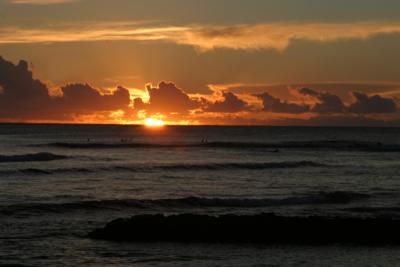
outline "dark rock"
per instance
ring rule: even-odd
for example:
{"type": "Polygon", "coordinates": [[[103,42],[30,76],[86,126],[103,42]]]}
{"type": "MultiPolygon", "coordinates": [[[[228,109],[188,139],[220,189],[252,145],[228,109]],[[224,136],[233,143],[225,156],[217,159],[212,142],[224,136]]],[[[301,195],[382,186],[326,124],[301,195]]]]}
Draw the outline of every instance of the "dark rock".
{"type": "Polygon", "coordinates": [[[234,243],[295,244],[318,244],[351,243],[363,245],[384,244],[400,244],[399,221],[388,218],[362,218],[312,217],[284,217],[271,214],[249,215],[223,215],[218,217],[203,215],[182,214],[169,216],[159,215],[143,215],[135,216],[129,219],[118,219],[109,223],[103,228],[95,230],[88,235],[92,238],[115,241],[150,242],[177,242],[234,243]]]}

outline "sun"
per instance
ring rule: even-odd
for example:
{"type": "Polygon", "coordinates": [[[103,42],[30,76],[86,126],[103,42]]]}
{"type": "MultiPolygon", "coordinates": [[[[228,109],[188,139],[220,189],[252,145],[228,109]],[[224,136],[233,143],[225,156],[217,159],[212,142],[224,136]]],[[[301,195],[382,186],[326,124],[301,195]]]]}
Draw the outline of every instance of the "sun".
{"type": "Polygon", "coordinates": [[[145,126],[152,127],[162,127],[166,124],[165,123],[163,120],[151,118],[147,118],[146,120],[145,118],[144,124],[145,126]]]}

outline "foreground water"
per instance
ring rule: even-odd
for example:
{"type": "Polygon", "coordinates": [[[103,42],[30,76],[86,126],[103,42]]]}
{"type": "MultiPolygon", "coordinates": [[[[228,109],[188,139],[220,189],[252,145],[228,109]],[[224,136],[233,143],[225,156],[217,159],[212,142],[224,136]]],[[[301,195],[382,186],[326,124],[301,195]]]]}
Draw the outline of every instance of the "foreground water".
{"type": "Polygon", "coordinates": [[[331,245],[322,247],[308,246],[219,245],[164,243],[116,243],[89,239],[86,234],[114,219],[141,214],[172,214],[189,213],[214,215],[231,213],[236,214],[255,214],[270,212],[285,216],[325,216],[370,217],[384,216],[395,218],[400,217],[400,162],[400,128],[301,128],[279,127],[175,127],[149,128],[137,126],[19,125],[2,124],[0,131],[0,265],[39,266],[262,266],[379,266],[397,266],[400,261],[400,247],[386,246],[379,247],[331,245]]]}

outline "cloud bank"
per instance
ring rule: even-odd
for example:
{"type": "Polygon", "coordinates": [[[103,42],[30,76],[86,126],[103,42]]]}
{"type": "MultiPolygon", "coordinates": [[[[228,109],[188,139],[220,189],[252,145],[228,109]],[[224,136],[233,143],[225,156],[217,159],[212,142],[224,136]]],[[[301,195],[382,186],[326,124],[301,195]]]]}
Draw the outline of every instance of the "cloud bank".
{"type": "Polygon", "coordinates": [[[72,120],[75,116],[80,115],[90,114],[98,112],[112,112],[118,110],[127,110],[130,103],[130,98],[129,91],[121,87],[107,95],[100,94],[98,90],[86,84],[70,84],[61,88],[62,96],[56,97],[50,96],[48,87],[40,81],[33,78],[32,72],[29,70],[27,62],[22,60],[16,65],[7,61],[0,57],[0,85],[2,89],[0,95],[0,119],[8,121],[13,120],[72,120]]]}
{"type": "Polygon", "coordinates": [[[374,95],[370,96],[361,92],[352,92],[354,101],[347,106],[340,97],[334,94],[325,92],[318,92],[309,88],[301,88],[292,92],[300,98],[299,100],[305,101],[301,104],[288,102],[272,96],[268,93],[254,95],[263,101],[263,110],[269,112],[277,113],[296,114],[310,113],[327,115],[325,114],[387,114],[396,113],[398,109],[395,98],[386,98],[379,95],[374,95]],[[304,98],[301,97],[305,97],[308,100],[312,100],[313,104],[307,104],[304,98]]]}
{"type": "Polygon", "coordinates": [[[260,94],[238,94],[227,91],[216,91],[214,95],[204,96],[198,95],[194,96],[187,93],[172,82],[162,82],[157,86],[147,85],[148,101],[138,97],[132,102],[129,90],[120,86],[106,94],[88,84],[76,83],[71,83],[61,87],[59,96],[51,96],[46,84],[34,78],[27,62],[22,59],[18,64],[14,64],[0,57],[0,121],[71,122],[98,123],[136,123],[143,119],[140,115],[151,116],[161,116],[170,122],[182,122],[193,124],[264,124],[272,123],[282,125],[340,125],[341,120],[345,126],[352,122],[356,125],[388,125],[387,121],[397,126],[400,118],[396,99],[377,94],[368,94],[358,91],[352,92],[352,102],[345,102],[336,94],[318,91],[310,88],[292,89],[293,100],[282,99],[267,92],[260,94]],[[261,105],[255,105],[250,99],[255,98],[261,105]]]}

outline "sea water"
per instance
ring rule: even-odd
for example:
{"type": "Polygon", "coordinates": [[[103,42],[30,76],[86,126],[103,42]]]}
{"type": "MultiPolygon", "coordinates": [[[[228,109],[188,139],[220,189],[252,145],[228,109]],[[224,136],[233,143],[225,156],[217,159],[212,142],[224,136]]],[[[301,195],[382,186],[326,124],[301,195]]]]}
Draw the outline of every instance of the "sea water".
{"type": "Polygon", "coordinates": [[[184,213],[213,215],[273,213],[284,216],[314,216],[371,217],[384,216],[396,218],[400,217],[400,128],[337,128],[259,127],[169,126],[162,127],[91,125],[52,125],[0,124],[0,265],[23,266],[330,266],[397,266],[400,262],[400,246],[354,246],[334,244],[322,246],[229,244],[129,243],[120,243],[88,239],[88,233],[115,219],[144,214],[180,214],[184,213]]]}

